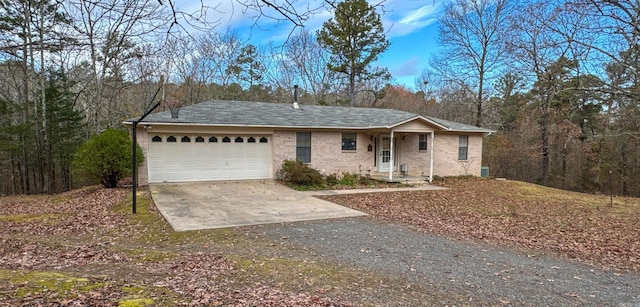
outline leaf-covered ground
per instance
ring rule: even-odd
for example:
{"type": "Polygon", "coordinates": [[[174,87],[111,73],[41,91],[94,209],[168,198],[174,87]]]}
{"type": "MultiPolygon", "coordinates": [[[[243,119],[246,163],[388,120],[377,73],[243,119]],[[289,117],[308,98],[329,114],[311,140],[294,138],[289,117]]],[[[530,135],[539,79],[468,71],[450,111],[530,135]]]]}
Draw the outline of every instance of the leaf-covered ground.
{"type": "MultiPolygon", "coordinates": [[[[105,189],[90,187],[54,196],[0,197],[0,305],[117,306],[314,306],[393,305],[410,297],[426,305],[467,305],[466,297],[454,292],[445,292],[417,283],[337,262],[282,238],[275,240],[263,235],[259,226],[205,231],[174,232],[155,209],[145,190],[138,193],[138,214],[130,214],[130,189],[105,189]]],[[[450,190],[376,193],[330,196],[323,198],[364,211],[379,219],[402,221],[429,232],[460,239],[477,240],[538,253],[542,252],[580,260],[620,270],[639,271],[640,239],[640,199],[614,198],[613,207],[609,207],[609,197],[566,192],[518,182],[474,179],[449,179],[442,183],[450,190]]]]}
{"type": "Polygon", "coordinates": [[[508,247],[552,254],[599,265],[608,268],[640,272],[640,198],[613,197],[613,207],[608,196],[569,192],[521,182],[466,178],[448,178],[438,184],[451,189],[442,191],[418,191],[322,196],[321,198],[365,212],[378,218],[405,222],[429,232],[455,238],[475,240],[508,247]]]}
{"type": "Polygon", "coordinates": [[[240,235],[229,230],[179,233],[172,232],[168,225],[154,210],[144,192],[140,194],[138,214],[131,216],[129,206],[130,189],[103,189],[92,187],[55,196],[24,196],[0,198],[0,306],[36,305],[89,306],[154,306],[198,305],[215,306],[344,306],[337,299],[322,295],[323,291],[307,293],[287,291],[276,285],[247,277],[252,265],[244,263],[251,252],[248,248],[256,242],[247,242],[240,235]],[[233,260],[223,254],[219,249],[240,244],[233,260]]]}

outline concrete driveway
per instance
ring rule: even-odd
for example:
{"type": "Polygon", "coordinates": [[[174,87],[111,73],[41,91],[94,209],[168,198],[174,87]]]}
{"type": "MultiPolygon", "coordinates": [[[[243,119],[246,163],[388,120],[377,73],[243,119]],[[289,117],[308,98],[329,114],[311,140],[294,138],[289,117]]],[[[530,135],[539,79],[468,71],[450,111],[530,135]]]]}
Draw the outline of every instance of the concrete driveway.
{"type": "Polygon", "coordinates": [[[270,180],[251,180],[249,181],[235,181],[150,184],[150,190],[154,201],[157,207],[175,231],[181,231],[222,228],[251,225],[348,217],[362,216],[367,214],[313,197],[308,193],[295,191],[270,180]]]}

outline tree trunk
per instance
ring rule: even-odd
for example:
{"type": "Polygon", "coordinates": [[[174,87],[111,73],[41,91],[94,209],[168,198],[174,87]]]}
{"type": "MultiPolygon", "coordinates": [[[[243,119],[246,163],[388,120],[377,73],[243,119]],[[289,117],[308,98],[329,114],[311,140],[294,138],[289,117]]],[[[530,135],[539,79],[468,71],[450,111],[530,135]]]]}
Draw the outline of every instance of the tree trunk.
{"type": "Polygon", "coordinates": [[[548,110],[543,110],[543,113],[540,119],[541,138],[542,150],[542,183],[544,186],[548,186],[549,170],[549,145],[548,126],[549,118],[548,110]]]}
{"type": "Polygon", "coordinates": [[[483,90],[485,73],[484,69],[484,65],[486,57],[486,48],[484,48],[480,66],[479,71],[479,85],[477,97],[478,101],[477,101],[476,124],[477,127],[482,127],[483,121],[483,90]]]}
{"type": "Polygon", "coordinates": [[[562,189],[566,189],[567,166],[568,145],[569,139],[565,139],[565,140],[562,151],[561,152],[562,161],[561,170],[561,185],[560,185],[562,189]]]}
{"type": "Polygon", "coordinates": [[[52,193],[51,186],[51,180],[50,176],[51,172],[51,149],[48,140],[46,98],[46,82],[45,59],[44,55],[45,51],[44,40],[45,39],[44,34],[45,29],[44,18],[44,4],[40,4],[39,10],[40,16],[39,30],[40,48],[40,59],[41,73],[40,78],[41,110],[41,118],[42,122],[41,124],[42,150],[37,152],[42,158],[42,167],[39,171],[42,175],[42,192],[46,194],[52,193]]]}
{"type": "Polygon", "coordinates": [[[628,168],[627,153],[627,142],[626,140],[622,142],[621,149],[621,162],[620,169],[621,187],[621,191],[623,196],[628,196],[629,192],[627,180],[628,176],[628,171],[627,166],[628,168]]]}
{"type": "MultiPolygon", "coordinates": [[[[25,2],[23,6],[25,16],[23,23],[23,44],[22,48],[23,50],[21,67],[23,74],[23,90],[22,99],[23,115],[22,124],[26,127],[29,120],[29,74],[30,72],[28,64],[29,45],[30,33],[29,29],[30,23],[30,19],[29,10],[30,12],[29,2],[25,2]]],[[[28,138],[29,131],[24,127],[21,132],[20,140],[22,148],[22,156],[19,164],[22,184],[21,192],[27,194],[31,193],[30,184],[30,178],[28,170],[29,160],[27,146],[29,145],[28,138]]]]}

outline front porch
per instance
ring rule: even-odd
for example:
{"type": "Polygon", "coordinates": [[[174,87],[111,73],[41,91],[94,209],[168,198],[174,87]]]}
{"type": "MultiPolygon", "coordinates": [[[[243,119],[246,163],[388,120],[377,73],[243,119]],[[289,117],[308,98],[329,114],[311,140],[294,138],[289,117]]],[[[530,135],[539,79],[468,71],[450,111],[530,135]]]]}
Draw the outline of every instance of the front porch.
{"type": "Polygon", "coordinates": [[[377,133],[372,138],[374,141],[374,168],[371,175],[374,179],[390,183],[393,182],[399,183],[412,182],[430,182],[433,174],[433,159],[434,131],[425,129],[404,129],[393,128],[387,131],[377,133]]]}

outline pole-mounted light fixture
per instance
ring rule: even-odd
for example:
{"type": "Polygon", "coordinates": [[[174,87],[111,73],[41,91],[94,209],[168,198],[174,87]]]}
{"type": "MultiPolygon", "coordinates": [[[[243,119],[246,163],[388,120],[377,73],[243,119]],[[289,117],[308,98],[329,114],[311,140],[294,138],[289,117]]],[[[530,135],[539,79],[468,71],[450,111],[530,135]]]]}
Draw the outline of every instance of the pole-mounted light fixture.
{"type": "MultiPolygon", "coordinates": [[[[160,101],[144,112],[142,116],[132,122],[132,136],[133,140],[132,145],[132,177],[133,181],[132,188],[132,213],[136,215],[136,202],[137,186],[138,182],[137,177],[137,133],[136,129],[138,124],[147,116],[157,108],[163,101],[162,98],[160,101]]],[[[148,108],[153,103],[161,89],[163,90],[163,97],[164,99],[164,77],[162,74],[160,77],[160,83],[159,87],[151,99],[149,103],[148,108]]]]}

